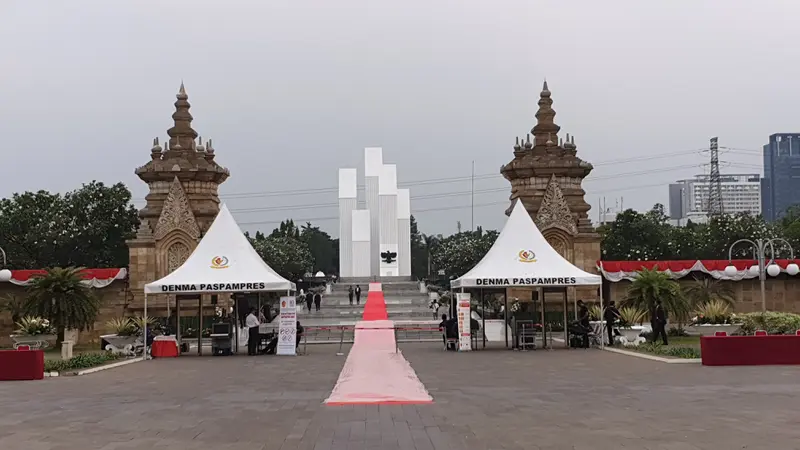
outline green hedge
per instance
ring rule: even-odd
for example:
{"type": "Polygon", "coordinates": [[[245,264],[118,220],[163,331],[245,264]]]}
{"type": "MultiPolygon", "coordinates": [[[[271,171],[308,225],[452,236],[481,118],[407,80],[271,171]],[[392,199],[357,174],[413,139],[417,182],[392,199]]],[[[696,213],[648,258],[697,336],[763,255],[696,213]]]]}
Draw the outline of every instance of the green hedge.
{"type": "Polygon", "coordinates": [[[45,360],[45,372],[60,372],[64,371],[85,369],[95,367],[117,359],[120,357],[110,352],[102,353],[85,353],[79,354],[67,360],[45,360]]]}
{"type": "Polygon", "coordinates": [[[666,356],[684,359],[697,359],[701,358],[701,354],[699,348],[676,346],[663,346],[657,343],[651,343],[649,342],[633,348],[634,350],[660,356],[666,356]]]}
{"type": "Polygon", "coordinates": [[[752,334],[757,330],[764,330],[771,334],[794,334],[796,330],[800,329],[800,315],[798,314],[779,312],[759,312],[757,313],[749,313],[740,315],[736,318],[742,321],[741,330],[742,334],[752,334]]]}

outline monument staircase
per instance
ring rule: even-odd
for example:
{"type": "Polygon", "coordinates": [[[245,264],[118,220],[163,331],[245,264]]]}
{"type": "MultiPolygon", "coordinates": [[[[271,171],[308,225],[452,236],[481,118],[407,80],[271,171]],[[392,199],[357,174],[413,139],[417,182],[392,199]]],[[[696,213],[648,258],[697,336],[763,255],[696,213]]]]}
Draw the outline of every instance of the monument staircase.
{"type": "MultiPolygon", "coordinates": [[[[341,280],[331,286],[331,293],[323,295],[320,312],[313,309],[310,313],[307,309],[300,310],[298,305],[298,319],[307,330],[307,343],[352,343],[354,338],[353,326],[362,319],[370,280],[352,278],[341,280]],[[348,288],[359,284],[362,290],[361,303],[357,305],[354,296],[353,305],[349,303],[348,288]]],[[[372,282],[381,282],[389,319],[395,322],[398,342],[417,341],[441,341],[439,332],[417,330],[413,328],[422,328],[429,329],[438,325],[439,320],[434,320],[432,311],[428,306],[428,294],[421,293],[418,282],[406,279],[394,278],[372,280],[372,282]]]]}

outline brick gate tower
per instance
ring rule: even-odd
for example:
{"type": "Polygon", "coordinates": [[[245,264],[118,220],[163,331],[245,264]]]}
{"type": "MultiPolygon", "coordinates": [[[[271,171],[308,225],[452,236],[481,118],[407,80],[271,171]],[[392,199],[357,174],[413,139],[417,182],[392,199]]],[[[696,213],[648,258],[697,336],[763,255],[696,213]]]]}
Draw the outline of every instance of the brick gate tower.
{"type": "MultiPolygon", "coordinates": [[[[584,199],[585,192],[582,187],[583,180],[593,169],[593,165],[576,157],[577,149],[573,138],[568,133],[563,140],[558,137],[560,127],[554,123],[555,112],[552,107],[551,93],[545,80],[538,103],[537,122],[530,134],[523,140],[518,138],[514,148],[514,159],[501,169],[501,173],[511,184],[511,195],[512,205],[506,211],[507,215],[511,213],[513,201],[519,199],[551,246],[574,265],[589,273],[597,273],[596,261],[600,259],[600,236],[596,233],[588,216],[590,206],[584,199]]],[[[570,288],[568,295],[570,299],[593,299],[597,297],[597,288],[570,288]]]]}
{"type": "MultiPolygon", "coordinates": [[[[154,141],[150,154],[151,160],[135,170],[136,175],[149,186],[149,192],[146,197],[146,205],[139,212],[141,223],[135,238],[127,242],[129,249],[130,288],[134,299],[128,307],[139,310],[143,305],[143,288],[146,283],[159,279],[179,267],[189,256],[218,213],[220,201],[218,191],[219,185],[229,177],[229,171],[214,162],[215,152],[210,138],[205,145],[191,125],[193,119],[185,89],[181,83],[172,117],[174,124],[167,132],[169,137],[162,148],[157,137],[154,141]]],[[[153,301],[155,308],[164,307],[165,301],[153,301]]],[[[150,316],[167,315],[154,310],[150,316]]]]}

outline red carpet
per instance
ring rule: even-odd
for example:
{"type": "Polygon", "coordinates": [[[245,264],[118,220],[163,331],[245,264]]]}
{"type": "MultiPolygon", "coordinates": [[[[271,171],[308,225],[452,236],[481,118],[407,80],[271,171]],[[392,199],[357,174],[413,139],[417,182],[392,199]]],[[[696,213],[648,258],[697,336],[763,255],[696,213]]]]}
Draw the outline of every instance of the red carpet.
{"type": "Polygon", "coordinates": [[[369,291],[363,313],[362,320],[367,321],[388,320],[388,315],[383,293],[380,291],[369,291]]]}
{"type": "Polygon", "coordinates": [[[370,287],[363,314],[363,320],[356,325],[354,343],[343,368],[336,385],[325,403],[331,406],[366,404],[376,405],[387,404],[432,404],[432,399],[405,358],[397,351],[394,333],[394,323],[388,320],[388,315],[383,293],[379,284],[370,287]]]}

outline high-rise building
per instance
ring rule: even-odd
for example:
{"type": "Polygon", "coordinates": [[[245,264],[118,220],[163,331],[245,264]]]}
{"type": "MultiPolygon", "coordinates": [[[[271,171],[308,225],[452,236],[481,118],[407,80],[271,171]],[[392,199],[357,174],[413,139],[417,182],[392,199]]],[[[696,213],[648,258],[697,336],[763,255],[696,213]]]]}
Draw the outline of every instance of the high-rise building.
{"type": "MultiPolygon", "coordinates": [[[[680,225],[689,220],[696,222],[701,222],[705,221],[709,211],[709,196],[711,185],[711,177],[707,175],[697,175],[692,179],[680,180],[669,185],[669,217],[680,225]]],[[[720,181],[723,213],[729,214],[746,213],[756,215],[761,213],[761,180],[759,174],[720,174],[720,181]]]]}
{"type": "Polygon", "coordinates": [[[764,175],[761,186],[762,192],[762,209],[764,218],[770,222],[780,218],[788,208],[800,203],[800,133],[777,133],[769,136],[769,142],[763,147],[764,175]]]}

